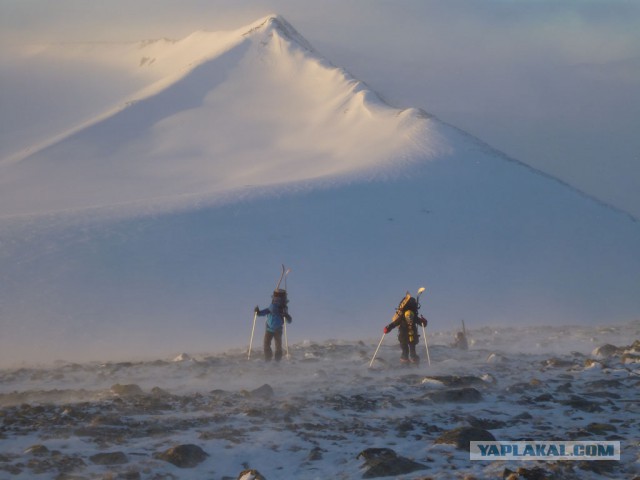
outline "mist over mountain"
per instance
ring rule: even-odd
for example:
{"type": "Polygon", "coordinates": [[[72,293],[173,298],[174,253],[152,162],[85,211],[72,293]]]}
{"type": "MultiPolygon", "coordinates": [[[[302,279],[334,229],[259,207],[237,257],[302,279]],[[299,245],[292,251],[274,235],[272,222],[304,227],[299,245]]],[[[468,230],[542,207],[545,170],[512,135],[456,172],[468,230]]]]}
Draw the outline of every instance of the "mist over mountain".
{"type": "Polygon", "coordinates": [[[140,90],[81,125],[61,125],[60,134],[5,157],[0,164],[0,273],[1,363],[127,357],[186,351],[208,351],[247,343],[255,304],[266,306],[282,263],[292,268],[288,283],[293,319],[290,340],[377,337],[405,291],[427,286],[422,302],[431,329],[448,329],[464,318],[468,325],[605,323],[629,320],[640,316],[640,223],[547,175],[506,156],[474,138],[420,110],[393,108],[362,82],[324,58],[282,17],[270,16],[232,32],[197,32],[182,40],[106,45],[57,47],[41,54],[88,58],[136,77],[140,90]]]}

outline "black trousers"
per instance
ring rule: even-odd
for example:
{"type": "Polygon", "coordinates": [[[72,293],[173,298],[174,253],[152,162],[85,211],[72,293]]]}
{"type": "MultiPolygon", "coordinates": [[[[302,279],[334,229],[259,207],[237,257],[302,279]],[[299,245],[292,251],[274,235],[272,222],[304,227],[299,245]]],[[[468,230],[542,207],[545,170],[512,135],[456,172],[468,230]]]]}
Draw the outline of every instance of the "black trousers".
{"type": "Polygon", "coordinates": [[[267,331],[265,331],[263,344],[264,354],[265,361],[271,361],[273,357],[273,352],[271,346],[272,340],[275,340],[275,360],[280,361],[283,353],[282,348],[282,330],[274,332],[267,331]]]}
{"type": "Polygon", "coordinates": [[[416,344],[406,343],[402,343],[400,344],[402,351],[401,360],[406,361],[410,359],[414,362],[419,362],[419,357],[416,352],[416,344]]]}

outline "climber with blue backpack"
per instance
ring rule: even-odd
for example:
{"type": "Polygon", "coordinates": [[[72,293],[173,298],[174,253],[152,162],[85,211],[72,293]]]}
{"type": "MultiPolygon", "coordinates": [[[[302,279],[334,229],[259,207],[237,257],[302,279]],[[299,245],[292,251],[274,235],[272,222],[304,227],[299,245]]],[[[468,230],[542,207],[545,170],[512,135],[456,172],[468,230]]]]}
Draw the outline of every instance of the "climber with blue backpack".
{"type": "Polygon", "coordinates": [[[260,309],[257,305],[254,311],[257,316],[266,316],[264,340],[263,341],[264,357],[266,362],[270,362],[274,357],[276,361],[280,361],[283,354],[282,343],[283,329],[285,322],[289,324],[292,322],[292,318],[288,311],[288,302],[286,290],[276,289],[273,293],[271,303],[266,309],[260,309]],[[271,347],[272,341],[275,341],[275,357],[271,347]]]}

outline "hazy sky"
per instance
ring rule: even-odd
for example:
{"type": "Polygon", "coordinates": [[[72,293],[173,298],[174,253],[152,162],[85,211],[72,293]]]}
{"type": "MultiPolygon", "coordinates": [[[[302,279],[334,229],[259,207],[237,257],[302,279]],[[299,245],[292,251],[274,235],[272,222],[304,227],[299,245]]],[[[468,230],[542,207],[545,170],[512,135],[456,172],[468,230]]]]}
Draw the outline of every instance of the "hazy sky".
{"type": "MultiPolygon", "coordinates": [[[[465,130],[515,158],[557,176],[579,188],[640,217],[640,43],[640,1],[605,0],[403,0],[325,0],[319,1],[283,0],[261,1],[237,0],[107,0],[101,3],[78,0],[0,0],[0,43],[3,49],[36,42],[137,40],[162,37],[181,38],[198,29],[211,30],[240,27],[270,13],[280,13],[328,59],[363,80],[395,106],[415,106],[465,130]]],[[[6,61],[0,72],[2,110],[0,128],[19,137],[21,110],[33,115],[47,107],[60,109],[60,103],[50,105],[45,94],[31,95],[28,85],[6,61]],[[15,85],[29,93],[30,105],[24,105],[16,100],[15,85]]]]}

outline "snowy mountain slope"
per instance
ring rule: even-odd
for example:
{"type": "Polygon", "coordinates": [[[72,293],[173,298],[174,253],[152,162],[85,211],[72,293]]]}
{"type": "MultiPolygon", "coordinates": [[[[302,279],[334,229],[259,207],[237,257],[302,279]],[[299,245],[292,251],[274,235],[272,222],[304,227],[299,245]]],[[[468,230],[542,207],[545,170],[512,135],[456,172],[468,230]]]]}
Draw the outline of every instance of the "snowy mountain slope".
{"type": "Polygon", "coordinates": [[[230,41],[212,57],[168,80],[147,96],[17,162],[8,162],[1,166],[0,303],[0,364],[56,359],[109,359],[242,346],[248,342],[254,305],[266,306],[282,262],[292,267],[289,283],[293,321],[289,340],[378,337],[404,291],[426,285],[422,308],[434,330],[450,328],[464,318],[468,325],[501,324],[590,323],[626,320],[640,316],[640,225],[547,176],[508,159],[474,139],[415,110],[398,110],[384,104],[374,92],[319,57],[281,18],[270,17],[244,29],[239,42],[230,41]]]}
{"type": "Polygon", "coordinates": [[[174,82],[196,66],[231,48],[240,42],[249,27],[235,31],[211,32],[197,31],[180,41],[166,38],[123,43],[107,42],[63,43],[30,45],[5,51],[3,77],[13,96],[4,98],[3,102],[17,102],[13,109],[26,113],[13,116],[0,133],[0,155],[5,162],[22,158],[65,137],[89,123],[112,114],[136,99],[148,96],[174,82]],[[24,83],[26,77],[30,83],[26,90],[32,97],[21,97],[23,89],[11,82],[24,83]],[[34,93],[55,91],[60,98],[42,98],[51,94],[45,92],[33,101],[34,93]],[[12,70],[24,70],[24,76],[14,79],[11,75],[12,70]],[[48,107],[33,110],[32,104],[48,107]],[[60,84],[70,85],[66,90],[60,84]],[[104,113],[96,118],[96,113],[104,113]]]}
{"type": "Polygon", "coordinates": [[[361,83],[317,56],[284,19],[271,16],[240,31],[219,35],[200,32],[174,44],[159,44],[157,53],[145,52],[144,58],[158,59],[148,68],[157,68],[160,77],[122,108],[107,113],[91,123],[16,162],[10,162],[3,168],[0,213],[4,215],[35,213],[146,202],[175,203],[176,197],[203,194],[213,200],[221,194],[244,189],[246,185],[262,186],[352,174],[378,166],[391,158],[415,153],[426,154],[415,142],[427,142],[432,150],[443,150],[437,132],[430,132],[431,121],[415,109],[400,111],[385,104],[361,83]],[[184,67],[177,68],[183,51],[196,51],[182,61],[200,57],[184,67]]]}

